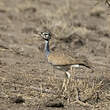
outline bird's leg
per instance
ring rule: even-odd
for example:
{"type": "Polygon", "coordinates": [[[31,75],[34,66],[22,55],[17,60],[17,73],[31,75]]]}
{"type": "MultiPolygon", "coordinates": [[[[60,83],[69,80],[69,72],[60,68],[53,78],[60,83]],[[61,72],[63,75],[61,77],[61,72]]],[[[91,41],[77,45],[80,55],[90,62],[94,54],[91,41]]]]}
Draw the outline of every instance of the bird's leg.
{"type": "Polygon", "coordinates": [[[69,72],[66,71],[66,73],[65,71],[66,77],[63,82],[62,89],[64,91],[68,90],[67,89],[67,85],[68,86],[70,80],[70,76],[71,76],[69,72]]]}
{"type": "MultiPolygon", "coordinates": [[[[73,66],[71,64],[70,69],[72,75],[72,72],[74,75],[75,73],[74,74],[73,71],[73,66]]],[[[75,72],[75,69],[74,71],[75,72]]]]}
{"type": "MultiPolygon", "coordinates": [[[[71,74],[67,71],[65,72],[66,78],[67,79],[64,79],[62,87],[62,89],[67,90],[67,87],[69,83],[71,75],[73,71],[73,67],[76,68],[74,67],[79,67],[79,65],[71,65],[70,69],[71,73],[71,74]]],[[[74,76],[75,74],[75,69],[74,71],[74,76]]]]}
{"type": "Polygon", "coordinates": [[[65,92],[67,90],[66,83],[66,79],[63,80],[62,89],[61,89],[63,92],[64,94],[64,90],[65,92]]]}
{"type": "Polygon", "coordinates": [[[66,85],[68,85],[70,80],[71,75],[70,74],[67,70],[66,74],[67,78],[66,85]]]}
{"type": "Polygon", "coordinates": [[[75,68],[79,68],[79,67],[78,63],[77,65],[71,65],[70,69],[71,71],[71,75],[73,72],[74,77],[75,75],[75,68]],[[74,72],[73,70],[74,67],[74,72]]]}
{"type": "Polygon", "coordinates": [[[71,76],[69,72],[67,70],[66,73],[66,78],[69,79],[70,79],[71,76]]]}

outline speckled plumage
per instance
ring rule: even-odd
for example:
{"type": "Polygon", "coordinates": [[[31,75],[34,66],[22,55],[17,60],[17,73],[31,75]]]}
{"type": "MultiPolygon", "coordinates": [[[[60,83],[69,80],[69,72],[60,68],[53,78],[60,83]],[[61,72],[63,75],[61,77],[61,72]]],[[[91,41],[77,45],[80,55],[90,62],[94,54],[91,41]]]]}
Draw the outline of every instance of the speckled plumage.
{"type": "MultiPolygon", "coordinates": [[[[53,65],[63,65],[64,66],[65,65],[79,64],[80,62],[78,62],[78,59],[76,57],[73,57],[69,55],[62,52],[52,52],[48,55],[48,62],[53,64],[53,65]]],[[[81,63],[82,63],[82,62],[81,63]]]]}
{"type": "Polygon", "coordinates": [[[61,52],[63,51],[58,51],[50,52],[49,47],[49,41],[51,38],[51,34],[48,33],[50,32],[45,32],[41,34],[41,35],[45,41],[45,52],[48,62],[54,66],[60,69],[67,71],[70,69],[71,65],[82,65],[86,67],[91,69],[90,61],[89,63],[87,60],[88,59],[84,59],[82,58],[83,59],[76,57],[74,57],[70,55],[67,53],[61,52]]]}
{"type": "Polygon", "coordinates": [[[57,52],[59,51],[55,52],[51,52],[48,56],[48,62],[53,65],[56,66],[65,66],[76,65],[80,64],[78,65],[82,65],[88,68],[91,68],[90,62],[86,61],[88,60],[86,59],[87,60],[76,57],[74,57],[68,54],[63,52],[57,52]]]}

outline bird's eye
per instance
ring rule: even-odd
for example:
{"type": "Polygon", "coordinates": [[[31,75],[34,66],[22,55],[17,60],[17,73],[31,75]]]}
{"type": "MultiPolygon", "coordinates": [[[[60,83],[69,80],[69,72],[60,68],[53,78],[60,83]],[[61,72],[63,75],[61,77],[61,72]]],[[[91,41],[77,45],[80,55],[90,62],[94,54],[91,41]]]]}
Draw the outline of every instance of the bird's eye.
{"type": "Polygon", "coordinates": [[[50,33],[48,32],[41,32],[41,36],[45,39],[50,39],[50,33]]]}

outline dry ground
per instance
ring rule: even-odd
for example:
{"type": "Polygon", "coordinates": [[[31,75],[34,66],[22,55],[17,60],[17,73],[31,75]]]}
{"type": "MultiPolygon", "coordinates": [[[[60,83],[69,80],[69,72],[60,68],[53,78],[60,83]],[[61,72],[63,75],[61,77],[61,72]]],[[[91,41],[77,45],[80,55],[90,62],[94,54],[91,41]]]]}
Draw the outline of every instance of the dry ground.
{"type": "Polygon", "coordinates": [[[0,0],[0,110],[94,110],[109,110],[110,106],[110,47],[110,9],[102,2],[96,5],[96,0],[0,0]],[[92,74],[87,68],[83,67],[75,69],[75,75],[72,74],[72,78],[67,86],[67,90],[61,90],[62,85],[65,79],[65,76],[63,72],[52,68],[52,66],[48,64],[44,56],[43,50],[44,46],[44,41],[39,38],[38,33],[45,30],[52,31],[53,35],[50,45],[52,51],[61,50],[65,51],[69,53],[74,56],[83,56],[89,59],[94,64],[95,70],[92,74]],[[78,97],[82,102],[76,102],[78,97]],[[108,67],[102,66],[102,64],[107,66],[108,67]]]}

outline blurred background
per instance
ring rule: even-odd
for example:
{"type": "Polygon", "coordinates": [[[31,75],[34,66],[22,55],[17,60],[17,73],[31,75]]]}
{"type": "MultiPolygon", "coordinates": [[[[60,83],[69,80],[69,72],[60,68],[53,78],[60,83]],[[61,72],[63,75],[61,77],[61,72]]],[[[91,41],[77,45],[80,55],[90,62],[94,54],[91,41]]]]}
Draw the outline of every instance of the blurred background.
{"type": "MultiPolygon", "coordinates": [[[[50,108],[45,108],[44,104],[47,100],[46,93],[41,96],[41,87],[48,89],[48,88],[56,90],[56,88],[59,88],[59,83],[58,81],[62,80],[64,73],[60,71],[56,70],[54,74],[52,74],[52,70],[50,64],[49,66],[44,56],[44,42],[39,37],[38,32],[49,31],[52,33],[52,39],[50,43],[50,49],[53,51],[62,50],[74,56],[83,56],[89,59],[93,63],[104,64],[110,67],[110,8],[106,5],[104,0],[100,1],[96,0],[0,0],[0,85],[1,89],[0,92],[0,109],[9,110],[33,110],[37,108],[39,110],[43,110],[43,109],[47,110],[50,108]],[[18,96],[24,97],[20,99],[22,104],[21,105],[15,104],[18,96]],[[53,81],[52,78],[57,79],[53,81]]],[[[97,77],[97,79],[102,80],[106,80],[105,85],[105,90],[103,95],[110,93],[109,89],[110,87],[110,76],[109,69],[103,69],[103,67],[99,67],[101,68],[97,68],[96,72],[92,74],[90,73],[86,74],[82,74],[83,72],[88,73],[84,71],[78,70],[80,78],[92,78],[92,80],[97,77]]],[[[100,106],[101,109],[109,109],[110,105],[110,94],[108,99],[103,99],[102,97],[102,102],[100,101],[99,105],[106,105],[104,106],[100,106]]],[[[65,109],[72,110],[74,106],[73,105],[65,109]]],[[[85,109],[78,106],[77,105],[76,109],[85,109]]],[[[50,93],[48,97],[52,96],[54,94],[50,93]]]]}

